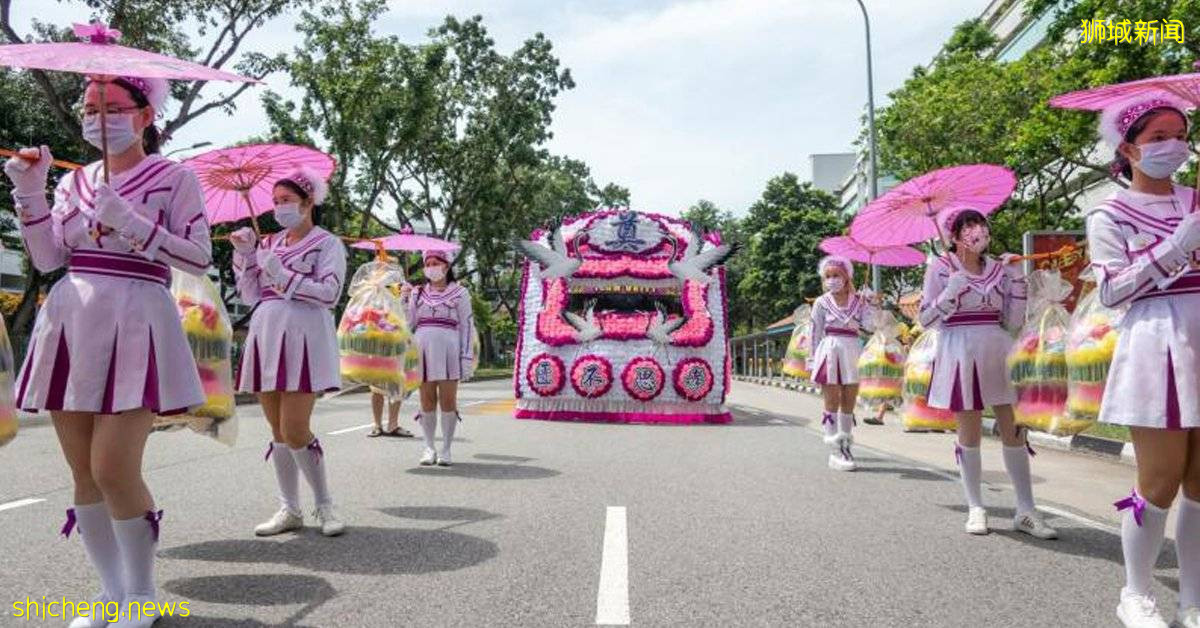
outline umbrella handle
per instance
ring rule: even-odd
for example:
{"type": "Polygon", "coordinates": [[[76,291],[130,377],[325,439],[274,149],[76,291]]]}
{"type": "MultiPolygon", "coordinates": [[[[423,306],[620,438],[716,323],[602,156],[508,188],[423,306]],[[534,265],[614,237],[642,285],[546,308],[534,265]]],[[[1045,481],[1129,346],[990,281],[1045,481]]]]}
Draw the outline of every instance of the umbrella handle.
{"type": "Polygon", "coordinates": [[[1009,264],[1027,261],[1038,261],[1053,258],[1065,257],[1076,251],[1079,247],[1073,244],[1067,244],[1054,251],[1049,252],[1011,257],[1007,260],[1009,264]]]}
{"type": "MultiPolygon", "coordinates": [[[[75,170],[83,167],[83,165],[68,161],[58,159],[52,161],[53,165],[64,169],[75,170]]],[[[0,156],[9,157],[16,157],[30,161],[36,161],[36,159],[31,159],[14,150],[0,148],[0,156]]]]}
{"type": "Polygon", "coordinates": [[[250,214],[251,225],[256,237],[261,239],[262,233],[256,218],[253,204],[248,190],[242,190],[242,195],[247,205],[249,216],[250,214]]]}
{"type": "Polygon", "coordinates": [[[106,122],[107,118],[107,110],[106,91],[107,81],[97,81],[97,86],[99,101],[99,106],[100,124],[101,128],[103,176],[105,184],[110,182],[110,176],[108,142],[107,126],[106,122]]]}

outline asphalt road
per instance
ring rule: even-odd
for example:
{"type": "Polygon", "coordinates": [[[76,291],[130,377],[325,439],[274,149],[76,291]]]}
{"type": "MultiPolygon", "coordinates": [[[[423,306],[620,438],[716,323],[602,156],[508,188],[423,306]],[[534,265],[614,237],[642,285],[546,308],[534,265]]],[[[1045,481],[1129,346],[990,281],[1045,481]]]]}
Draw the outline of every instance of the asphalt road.
{"type": "MultiPolygon", "coordinates": [[[[997,532],[982,538],[964,534],[961,490],[945,471],[893,448],[859,449],[860,473],[829,472],[810,402],[789,401],[787,392],[739,383],[731,400],[736,422],[730,426],[666,427],[527,422],[511,419],[511,383],[503,381],[465,385],[461,395],[465,407],[453,469],[418,468],[419,440],[364,439],[370,419],[366,396],[350,395],[319,403],[317,423],[336,501],[350,528],[342,538],[326,539],[310,527],[297,534],[258,540],[251,529],[276,509],[272,471],[262,458],[269,432],[255,407],[243,408],[239,440],[233,449],[183,431],[153,435],[146,457],[147,478],[164,511],[158,578],[163,599],[189,602],[191,617],[161,620],[157,626],[582,626],[623,619],[644,626],[1116,626],[1113,610],[1122,578],[1120,544],[1106,520],[1065,503],[1056,510],[1084,516],[1050,517],[1063,539],[1045,542],[1009,532],[1012,494],[998,484],[986,493],[997,532]]],[[[72,491],[51,427],[25,428],[14,442],[0,450],[0,625],[44,625],[11,617],[11,603],[26,596],[86,599],[97,586],[78,540],[57,537],[72,491]]],[[[1168,549],[1159,564],[1159,598],[1175,600],[1175,555],[1168,549]]],[[[941,435],[905,435],[915,451],[941,435]]],[[[1127,478],[1114,470],[1111,490],[1128,492],[1127,478]]],[[[1037,490],[1055,483],[1055,477],[1041,477],[1037,490]]],[[[1051,468],[1072,468],[1068,457],[1051,468]]]]}

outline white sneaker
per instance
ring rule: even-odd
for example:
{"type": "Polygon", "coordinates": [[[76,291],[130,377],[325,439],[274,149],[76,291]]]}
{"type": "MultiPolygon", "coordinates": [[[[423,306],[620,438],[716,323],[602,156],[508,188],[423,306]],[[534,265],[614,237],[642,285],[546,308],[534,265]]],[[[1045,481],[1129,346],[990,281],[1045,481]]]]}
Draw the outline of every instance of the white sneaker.
{"type": "Polygon", "coordinates": [[[839,451],[830,454],[828,461],[829,468],[836,471],[848,472],[857,470],[857,466],[847,448],[844,448],[839,451]]]}
{"type": "Polygon", "coordinates": [[[301,514],[293,512],[286,508],[282,508],[267,521],[255,527],[255,534],[258,536],[271,536],[298,529],[303,528],[303,518],[301,514]]]}
{"type": "Polygon", "coordinates": [[[437,463],[437,455],[434,449],[426,447],[419,461],[420,466],[430,466],[437,463]]]}
{"type": "Polygon", "coordinates": [[[1038,512],[1031,512],[1029,513],[1018,513],[1014,519],[1014,530],[1025,533],[1040,539],[1049,540],[1058,538],[1057,531],[1045,523],[1038,512]]]}
{"type": "Polygon", "coordinates": [[[142,614],[137,610],[143,608],[145,603],[156,603],[156,598],[152,596],[126,596],[121,603],[119,621],[109,624],[110,628],[148,628],[158,621],[160,617],[155,610],[148,614],[142,614]],[[133,612],[129,613],[133,605],[133,612]]]}
{"type": "Polygon", "coordinates": [[[1185,609],[1181,608],[1178,612],[1176,618],[1176,625],[1182,628],[1200,628],[1200,607],[1193,606],[1185,609]]]}
{"type": "Polygon", "coordinates": [[[331,505],[317,507],[313,514],[320,524],[322,534],[326,536],[337,536],[341,534],[345,531],[345,525],[337,516],[331,505]]]}
{"type": "Polygon", "coordinates": [[[969,507],[967,521],[965,525],[965,529],[967,533],[975,535],[985,535],[989,533],[987,510],[981,507],[969,507]]]}
{"type": "Polygon", "coordinates": [[[95,610],[92,614],[77,616],[68,624],[68,628],[103,628],[109,625],[105,611],[105,606],[110,602],[115,602],[119,604],[120,600],[115,600],[102,593],[92,598],[91,602],[95,610]]]}
{"type": "Polygon", "coordinates": [[[1169,628],[1167,624],[1159,613],[1154,598],[1148,595],[1137,594],[1122,588],[1120,603],[1117,608],[1117,616],[1126,628],[1169,628]]]}
{"type": "Polygon", "coordinates": [[[449,449],[441,449],[437,454],[437,465],[439,466],[448,467],[452,466],[452,461],[450,451],[449,449]]]}

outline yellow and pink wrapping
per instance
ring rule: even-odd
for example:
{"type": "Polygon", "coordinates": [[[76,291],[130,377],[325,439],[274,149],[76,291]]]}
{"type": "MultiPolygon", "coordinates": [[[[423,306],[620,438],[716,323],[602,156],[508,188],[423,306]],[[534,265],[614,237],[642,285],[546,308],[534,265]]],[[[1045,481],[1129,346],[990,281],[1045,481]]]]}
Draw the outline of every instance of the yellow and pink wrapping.
{"type": "Polygon", "coordinates": [[[1017,424],[1035,430],[1058,435],[1069,435],[1072,425],[1067,416],[1067,380],[1066,341],[1071,318],[1062,304],[1073,288],[1054,270],[1038,270],[1030,276],[1031,293],[1028,317],[1008,357],[1010,375],[1017,397],[1014,412],[1017,424]]]}
{"type": "Polygon", "coordinates": [[[404,316],[403,307],[391,287],[403,280],[403,275],[397,265],[377,260],[363,265],[356,271],[349,288],[350,298],[337,330],[340,353],[340,368],[342,377],[346,382],[370,386],[390,397],[403,398],[407,393],[406,355],[415,343],[404,316]]]}
{"type": "Polygon", "coordinates": [[[1067,414],[1070,429],[1077,433],[1088,429],[1098,418],[1108,373],[1119,335],[1120,312],[1104,307],[1099,301],[1097,291],[1092,291],[1081,299],[1072,318],[1066,353],[1068,381],[1067,414]]]}
{"type": "Polygon", "coordinates": [[[956,429],[956,423],[953,413],[947,410],[934,409],[927,405],[927,398],[932,376],[932,368],[937,352],[938,333],[935,328],[924,332],[914,341],[904,365],[903,389],[902,393],[904,402],[901,414],[904,431],[915,431],[938,430],[952,431],[956,429]]]}
{"type": "Polygon", "coordinates": [[[807,361],[811,353],[811,306],[806,304],[798,307],[793,314],[794,328],[787,347],[781,370],[783,375],[806,380],[812,376],[807,367],[807,361]]]}
{"type": "Polygon", "coordinates": [[[196,368],[205,396],[205,402],[183,414],[156,418],[153,423],[153,430],[171,430],[186,427],[197,433],[211,437],[231,447],[236,442],[237,426],[234,416],[236,407],[232,374],[232,327],[226,308],[214,283],[206,276],[198,277],[173,269],[171,291],[176,303],[182,327],[194,357],[196,368]]]}
{"type": "Polygon", "coordinates": [[[14,399],[14,368],[15,364],[13,351],[4,325],[0,323],[0,447],[14,439],[17,433],[19,424],[14,399]]]}
{"type": "Polygon", "coordinates": [[[866,403],[874,405],[899,405],[903,399],[903,385],[905,356],[904,351],[898,340],[900,329],[894,318],[889,312],[879,311],[875,325],[877,330],[868,342],[860,355],[857,366],[860,383],[859,388],[859,398],[866,403]]]}

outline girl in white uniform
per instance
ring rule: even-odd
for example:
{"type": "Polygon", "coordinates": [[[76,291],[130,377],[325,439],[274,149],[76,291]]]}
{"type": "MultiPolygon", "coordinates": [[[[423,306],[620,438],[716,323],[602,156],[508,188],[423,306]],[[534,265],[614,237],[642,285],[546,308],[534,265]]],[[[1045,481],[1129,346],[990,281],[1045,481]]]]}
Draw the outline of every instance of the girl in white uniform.
{"type": "Polygon", "coordinates": [[[821,386],[824,399],[824,411],[822,421],[825,443],[833,449],[827,463],[832,470],[852,471],[856,468],[851,449],[853,441],[852,432],[855,422],[854,412],[858,391],[857,363],[862,349],[860,332],[871,331],[877,310],[871,303],[872,294],[855,292],[853,281],[853,271],[850,261],[838,256],[827,256],[819,262],[819,270],[826,292],[816,299],[812,307],[812,353],[810,369],[813,383],[821,386]]]}
{"type": "Polygon", "coordinates": [[[981,464],[982,410],[989,405],[993,409],[1002,439],[1004,464],[1015,489],[1017,504],[1014,529],[1044,539],[1056,538],[1057,533],[1042,521],[1033,501],[1028,448],[1023,434],[1015,424],[1012,406],[1016,399],[1006,362],[1013,340],[1011,333],[1023,325],[1026,309],[1026,281],[1020,264],[1010,263],[1012,255],[1005,253],[998,261],[984,254],[991,239],[987,219],[978,211],[967,209],[948,216],[949,252],[933,260],[926,268],[919,321],[923,327],[940,330],[928,397],[929,407],[954,411],[958,426],[955,452],[968,505],[967,533],[987,534],[989,530],[981,495],[981,464]]]}
{"type": "Polygon", "coordinates": [[[1200,243],[1200,214],[1193,213],[1193,189],[1173,184],[1171,177],[1189,157],[1187,104],[1169,97],[1130,100],[1107,109],[1101,117],[1101,135],[1117,150],[1114,165],[1131,184],[1097,206],[1087,216],[1089,255],[1098,280],[1099,299],[1107,307],[1126,308],[1098,420],[1130,427],[1137,463],[1137,484],[1132,494],[1116,503],[1123,510],[1122,539],[1127,580],[1116,612],[1129,627],[1167,627],[1150,594],[1153,570],[1162,545],[1168,511],[1182,487],[1175,539],[1179,566],[1179,604],[1177,626],[1200,628],[1200,272],[1196,265],[1200,243]]]}
{"type": "MultiPolygon", "coordinates": [[[[70,625],[76,628],[88,626],[150,626],[158,617],[127,613],[130,604],[154,601],[153,564],[163,510],[157,508],[141,474],[143,450],[155,415],[179,413],[203,402],[205,397],[169,286],[172,267],[199,276],[211,262],[209,232],[200,185],[192,172],[157,154],[157,134],[152,123],[169,90],[165,81],[122,76],[108,85],[106,94],[109,182],[105,182],[100,161],[62,177],[50,207],[44,191],[51,158],[48,148],[26,149],[4,165],[13,185],[23,239],[32,264],[42,273],[65,267],[68,273],[54,285],[38,314],[23,367],[17,379],[16,401],[25,411],[49,411],[74,481],[74,503],[62,532],[69,536],[76,524],[89,558],[100,577],[102,590],[96,601],[108,604],[107,610],[76,618],[70,625]],[[120,618],[113,619],[111,603],[120,605],[120,618]]],[[[84,97],[83,133],[89,144],[102,146],[98,86],[89,84],[84,97]]]]}
{"type": "Polygon", "coordinates": [[[452,465],[451,446],[456,426],[461,417],[457,409],[457,389],[459,381],[470,378],[474,360],[471,343],[474,326],[470,293],[456,281],[451,266],[452,256],[446,251],[427,251],[424,255],[424,275],[427,282],[416,287],[405,286],[402,291],[409,322],[413,326],[415,338],[422,352],[422,382],[420,390],[421,411],[419,418],[426,447],[418,464],[448,466],[452,465]],[[441,410],[442,448],[435,450],[435,434],[437,427],[439,405],[441,410]]]}
{"type": "Polygon", "coordinates": [[[277,181],[273,189],[274,216],[285,231],[269,235],[260,244],[249,227],[230,235],[235,248],[234,267],[242,302],[258,306],[251,318],[239,374],[239,391],[257,393],[274,436],[265,456],[273,461],[282,507],[272,518],[255,528],[257,536],[273,535],[302,527],[303,521],[299,506],[298,474],[303,474],[313,492],[316,505],[314,515],[326,537],[341,534],[345,527],[334,511],[327,481],[326,460],[319,441],[309,428],[317,394],[340,388],[339,354],[332,311],[341,297],[346,266],[346,250],[338,237],[315,225],[314,216],[327,192],[326,183],[320,176],[303,168],[277,181]]]}

